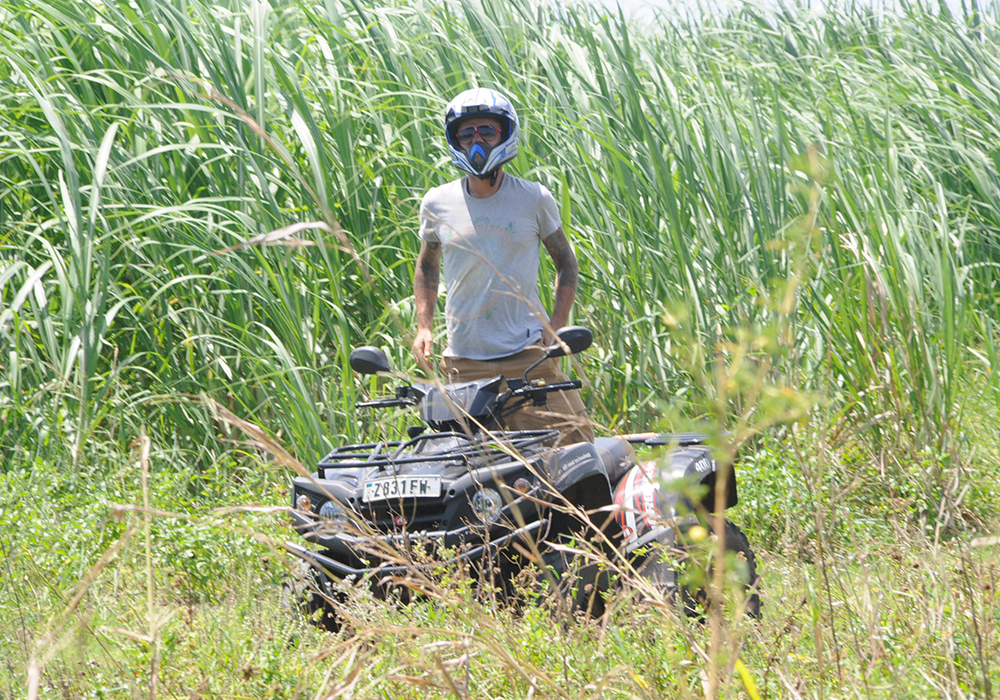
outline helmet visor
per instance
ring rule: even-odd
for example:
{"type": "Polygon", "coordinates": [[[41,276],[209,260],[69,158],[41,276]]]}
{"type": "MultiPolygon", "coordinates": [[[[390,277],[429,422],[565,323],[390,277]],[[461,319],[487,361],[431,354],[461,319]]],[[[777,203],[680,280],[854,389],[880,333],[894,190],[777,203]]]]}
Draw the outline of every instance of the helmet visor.
{"type": "Polygon", "coordinates": [[[488,143],[495,140],[499,139],[501,133],[498,126],[486,124],[475,126],[468,126],[458,129],[456,133],[456,138],[460,146],[467,147],[471,144],[477,132],[482,140],[488,143]]]}

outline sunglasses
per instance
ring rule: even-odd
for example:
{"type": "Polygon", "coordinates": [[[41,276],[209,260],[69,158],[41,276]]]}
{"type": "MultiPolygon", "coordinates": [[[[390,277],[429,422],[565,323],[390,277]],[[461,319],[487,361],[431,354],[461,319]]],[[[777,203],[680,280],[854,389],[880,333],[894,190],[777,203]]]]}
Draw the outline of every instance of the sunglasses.
{"type": "Polygon", "coordinates": [[[477,132],[484,141],[490,141],[499,135],[500,131],[498,127],[491,125],[481,125],[477,126],[470,126],[459,129],[456,134],[459,144],[464,146],[471,143],[477,132]]]}

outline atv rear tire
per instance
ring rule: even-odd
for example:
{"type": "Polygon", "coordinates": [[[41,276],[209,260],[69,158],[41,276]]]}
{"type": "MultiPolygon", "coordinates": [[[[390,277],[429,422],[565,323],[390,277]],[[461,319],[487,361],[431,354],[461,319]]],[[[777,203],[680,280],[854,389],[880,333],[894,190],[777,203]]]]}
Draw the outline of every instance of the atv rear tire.
{"type": "Polygon", "coordinates": [[[550,594],[554,597],[555,607],[571,615],[582,613],[592,617],[599,617],[605,612],[604,594],[608,588],[608,575],[598,564],[585,562],[582,558],[559,550],[550,550],[543,554],[544,570],[537,575],[537,581],[548,581],[550,594]]]}
{"type": "MultiPolygon", "coordinates": [[[[681,574],[679,585],[681,604],[686,615],[690,617],[703,618],[705,613],[713,604],[709,592],[714,574],[714,559],[718,557],[717,538],[714,532],[709,540],[702,544],[691,543],[690,528],[684,537],[686,553],[681,562],[681,574]]],[[[726,519],[724,531],[727,569],[734,575],[735,581],[726,575],[727,582],[734,585],[727,586],[735,596],[737,605],[741,605],[748,616],[754,619],[761,619],[760,579],[756,569],[756,558],[746,536],[738,526],[726,519]]]]}

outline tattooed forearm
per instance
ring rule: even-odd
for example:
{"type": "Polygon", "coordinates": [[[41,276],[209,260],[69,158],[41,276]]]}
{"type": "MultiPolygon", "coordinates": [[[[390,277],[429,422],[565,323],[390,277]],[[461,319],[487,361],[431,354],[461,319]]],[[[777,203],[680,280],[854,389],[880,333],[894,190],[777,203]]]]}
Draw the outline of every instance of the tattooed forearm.
{"type": "Polygon", "coordinates": [[[417,320],[418,336],[421,330],[428,336],[422,340],[422,344],[417,356],[424,357],[430,350],[431,342],[430,335],[433,324],[434,310],[437,302],[441,248],[440,243],[423,241],[415,266],[414,281],[414,294],[417,320]]]}
{"type": "MultiPolygon", "coordinates": [[[[545,239],[544,243],[551,257],[557,272],[555,284],[555,292],[552,311],[546,333],[557,330],[567,323],[575,298],[578,281],[578,265],[574,252],[561,228],[545,239]]],[[[547,335],[542,338],[547,342],[547,335]]]]}
{"type": "Polygon", "coordinates": [[[576,290],[578,285],[578,265],[575,255],[563,230],[561,228],[544,240],[545,245],[557,272],[556,287],[565,287],[576,290]]]}
{"type": "Polygon", "coordinates": [[[414,280],[414,288],[432,289],[436,294],[439,284],[441,245],[436,242],[423,242],[417,261],[414,280]]]}

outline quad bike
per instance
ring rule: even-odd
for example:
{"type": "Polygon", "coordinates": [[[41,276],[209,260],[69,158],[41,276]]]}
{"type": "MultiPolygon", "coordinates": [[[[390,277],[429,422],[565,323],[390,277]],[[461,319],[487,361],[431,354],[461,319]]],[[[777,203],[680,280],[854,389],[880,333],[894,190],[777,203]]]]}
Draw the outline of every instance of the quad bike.
{"type": "MultiPolygon", "coordinates": [[[[384,352],[368,345],[351,352],[350,367],[360,374],[390,374],[401,381],[393,395],[357,403],[358,408],[418,407],[424,425],[408,427],[406,438],[336,447],[319,462],[316,473],[295,479],[291,500],[293,524],[307,543],[285,543],[300,565],[286,583],[287,598],[328,630],[340,627],[344,585],[368,585],[376,595],[406,598],[443,565],[460,565],[487,578],[494,589],[510,593],[515,578],[529,568],[570,598],[570,605],[599,614],[613,577],[591,557],[581,557],[579,543],[585,541],[619,572],[628,571],[679,601],[686,613],[695,615],[708,602],[706,577],[691,580],[683,573],[698,552],[710,558],[723,551],[731,553],[724,568],[739,578],[741,605],[754,618],[760,613],[755,555],[737,526],[713,514],[738,503],[733,469],[721,469],[699,434],[646,434],[606,437],[556,448],[557,430],[504,430],[504,418],[528,404],[544,406],[548,392],[581,388],[579,379],[550,384],[531,378],[532,364],[521,378],[498,377],[449,385],[413,383],[394,373],[384,352]],[[635,447],[647,450],[662,446],[667,450],[659,459],[637,463],[635,447]],[[722,524],[723,548],[711,534],[722,524]]],[[[593,343],[589,329],[567,326],[548,349],[545,359],[582,352],[593,343]]]]}

